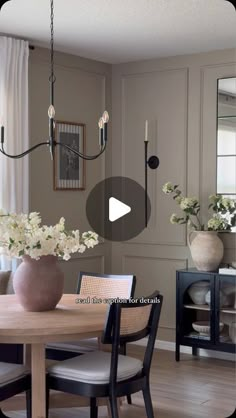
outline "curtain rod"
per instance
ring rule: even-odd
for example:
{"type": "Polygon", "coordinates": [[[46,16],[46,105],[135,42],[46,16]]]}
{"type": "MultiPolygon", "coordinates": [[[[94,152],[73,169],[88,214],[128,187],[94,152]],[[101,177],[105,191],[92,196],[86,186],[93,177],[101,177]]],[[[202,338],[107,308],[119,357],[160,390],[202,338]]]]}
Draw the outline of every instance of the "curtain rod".
{"type": "MultiPolygon", "coordinates": [[[[0,32],[0,36],[7,37],[9,37],[20,40],[24,40],[25,42],[25,39],[23,39],[14,35],[10,34],[8,34],[0,32]]],[[[29,44],[29,48],[30,50],[34,50],[35,48],[35,46],[31,44],[29,44]]],[[[1,0],[0,1],[1,3],[1,0]]]]}

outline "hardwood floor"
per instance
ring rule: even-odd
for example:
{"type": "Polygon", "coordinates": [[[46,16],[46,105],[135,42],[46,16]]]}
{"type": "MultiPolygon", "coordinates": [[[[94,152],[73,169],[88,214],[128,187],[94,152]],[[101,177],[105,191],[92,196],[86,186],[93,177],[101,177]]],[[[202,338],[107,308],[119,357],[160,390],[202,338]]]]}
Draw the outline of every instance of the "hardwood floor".
{"type": "MultiPolygon", "coordinates": [[[[174,353],[157,349],[154,354],[151,377],[151,384],[153,404],[156,418],[225,418],[231,416],[235,408],[236,390],[236,379],[235,366],[234,362],[205,358],[197,358],[187,355],[181,355],[181,361],[177,364],[174,359],[174,353]]],[[[121,418],[145,418],[146,416],[141,392],[137,394],[132,395],[133,405],[129,406],[124,402],[121,408],[121,418]]],[[[50,410],[50,418],[89,418],[89,408],[59,408],[50,410]]],[[[135,356],[140,357],[142,353],[142,348],[133,346],[129,350],[129,354],[135,356]]],[[[13,418],[21,418],[25,417],[25,412],[21,411],[7,413],[7,415],[13,418]]],[[[107,417],[107,409],[104,407],[99,407],[99,417],[107,417]]],[[[60,404],[65,406],[63,399],[63,395],[61,395],[60,404]]],[[[10,403],[8,402],[8,409],[10,409],[10,403]]]]}

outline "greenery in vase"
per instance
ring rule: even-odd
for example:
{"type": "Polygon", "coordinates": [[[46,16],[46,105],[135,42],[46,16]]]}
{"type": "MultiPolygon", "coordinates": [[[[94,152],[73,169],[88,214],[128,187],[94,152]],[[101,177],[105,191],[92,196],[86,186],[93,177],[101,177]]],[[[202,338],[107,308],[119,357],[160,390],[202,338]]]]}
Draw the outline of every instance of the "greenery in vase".
{"type": "Polygon", "coordinates": [[[5,255],[9,257],[21,258],[26,255],[36,260],[43,256],[50,255],[60,257],[64,260],[69,260],[72,253],[83,253],[88,248],[92,248],[98,244],[98,235],[91,231],[85,232],[81,234],[79,230],[75,230],[69,231],[65,229],[65,219],[61,218],[57,224],[52,226],[41,225],[41,218],[39,213],[35,212],[28,214],[24,214],[6,213],[0,209],[0,255],[5,255]]]}
{"type": "Polygon", "coordinates": [[[178,185],[174,185],[169,182],[164,184],[162,189],[165,194],[171,194],[173,198],[183,212],[183,216],[178,216],[177,214],[173,213],[170,218],[170,222],[173,224],[188,224],[193,229],[199,231],[230,231],[236,224],[236,200],[224,197],[220,195],[209,195],[209,204],[208,208],[211,212],[211,216],[206,225],[201,223],[200,212],[200,203],[196,197],[184,197],[178,185]]]}

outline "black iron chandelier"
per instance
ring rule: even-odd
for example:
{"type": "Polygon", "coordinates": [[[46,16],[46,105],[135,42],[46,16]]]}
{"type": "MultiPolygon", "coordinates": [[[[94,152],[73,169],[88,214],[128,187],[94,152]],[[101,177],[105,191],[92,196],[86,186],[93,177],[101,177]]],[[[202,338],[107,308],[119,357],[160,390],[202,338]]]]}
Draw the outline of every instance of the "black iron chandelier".
{"type": "MultiPolygon", "coordinates": [[[[50,0],[50,21],[51,19],[50,28],[51,33],[50,46],[50,74],[49,78],[50,94],[50,104],[48,109],[49,125],[49,140],[39,143],[25,151],[21,153],[16,155],[12,155],[7,153],[4,148],[4,126],[1,126],[0,135],[0,152],[7,157],[15,159],[21,158],[25,156],[36,149],[42,146],[47,145],[49,148],[52,160],[54,159],[55,147],[58,146],[65,148],[70,152],[85,160],[94,160],[100,156],[105,151],[107,142],[107,126],[109,119],[109,115],[107,111],[104,112],[98,123],[99,131],[99,145],[100,149],[98,153],[94,155],[88,155],[84,154],[79,151],[74,149],[68,145],[61,142],[56,141],[55,136],[55,118],[54,95],[54,87],[56,80],[54,69],[54,1],[50,0]]],[[[0,9],[5,2],[10,0],[0,1],[0,9]]]]}

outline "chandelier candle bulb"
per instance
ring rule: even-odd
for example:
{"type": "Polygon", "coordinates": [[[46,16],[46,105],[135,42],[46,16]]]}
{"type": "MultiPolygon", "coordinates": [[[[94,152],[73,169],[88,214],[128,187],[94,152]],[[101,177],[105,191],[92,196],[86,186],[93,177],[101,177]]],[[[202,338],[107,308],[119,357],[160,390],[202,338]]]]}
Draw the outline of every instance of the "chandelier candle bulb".
{"type": "Polygon", "coordinates": [[[146,120],[145,123],[145,142],[148,142],[148,120],[146,120]]]}
{"type": "Polygon", "coordinates": [[[55,109],[53,105],[50,105],[48,109],[48,115],[50,119],[54,119],[55,117],[55,109]]]}

